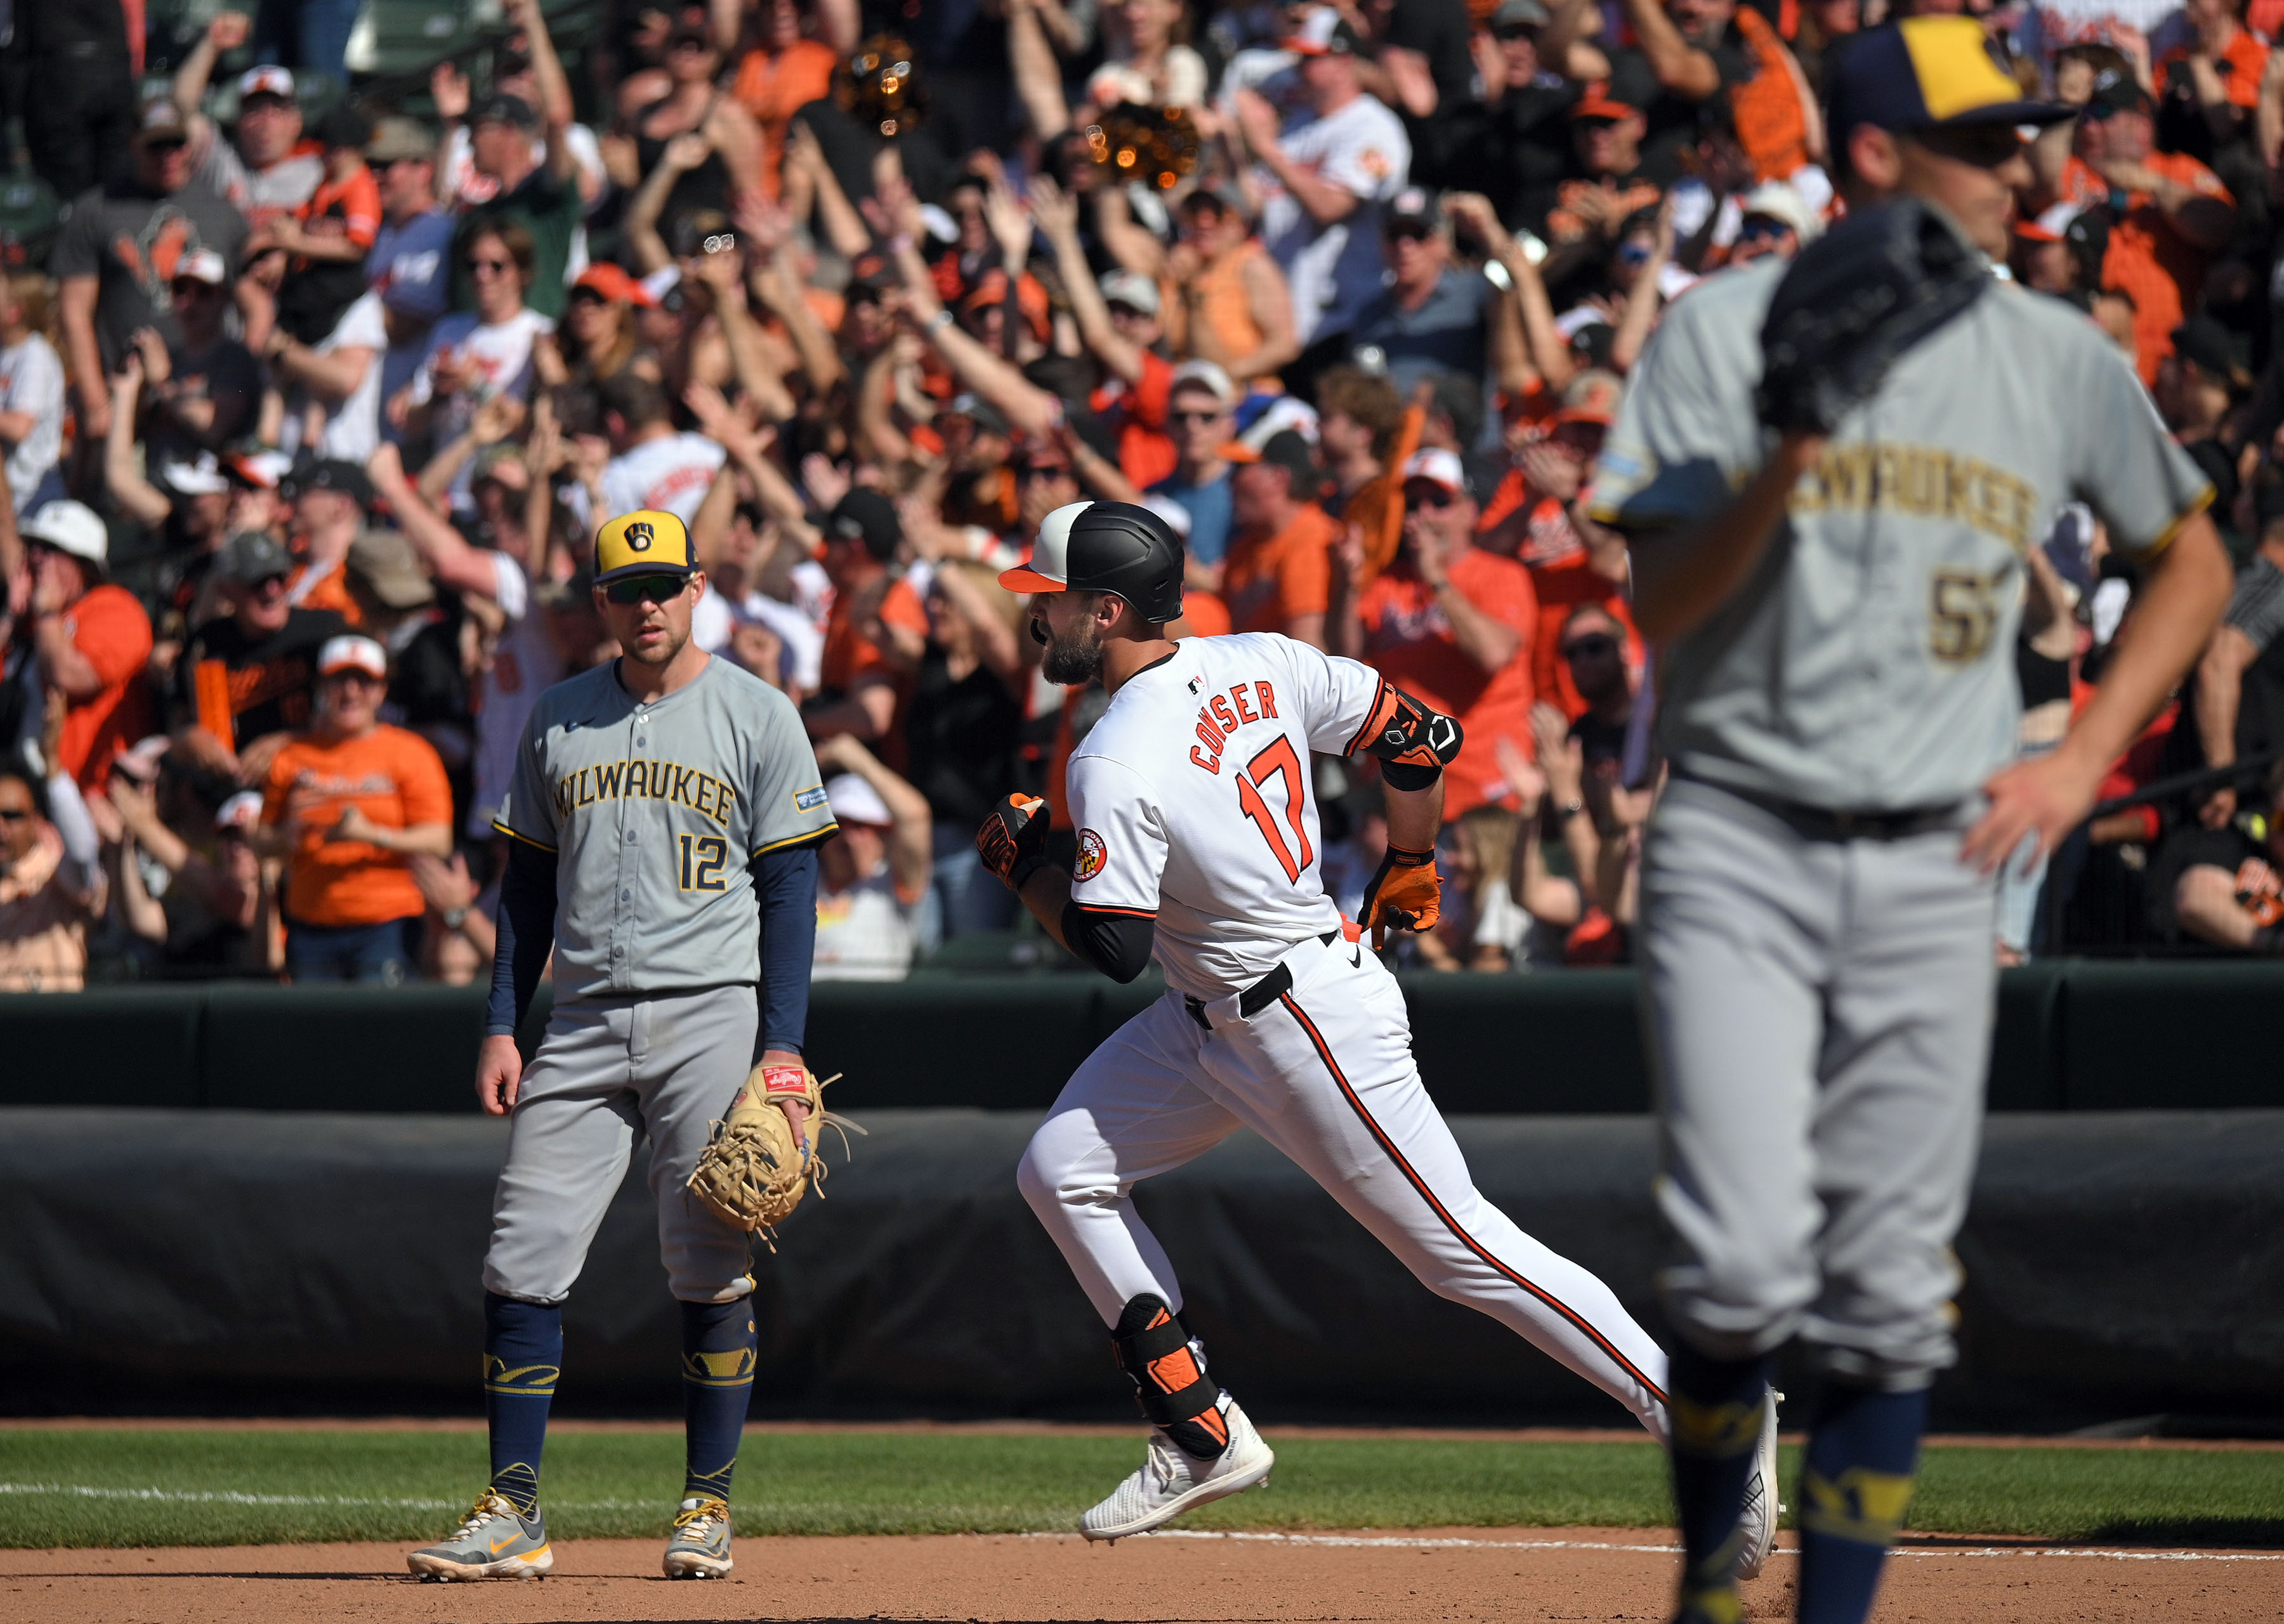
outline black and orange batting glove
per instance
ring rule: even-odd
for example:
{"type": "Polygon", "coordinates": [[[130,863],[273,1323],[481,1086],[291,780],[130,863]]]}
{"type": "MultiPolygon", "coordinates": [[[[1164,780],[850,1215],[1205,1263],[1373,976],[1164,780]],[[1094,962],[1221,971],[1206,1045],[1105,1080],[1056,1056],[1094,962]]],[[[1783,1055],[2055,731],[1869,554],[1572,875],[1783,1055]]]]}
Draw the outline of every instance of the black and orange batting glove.
{"type": "Polygon", "coordinates": [[[1411,852],[1390,846],[1364,893],[1359,925],[1372,931],[1374,951],[1382,949],[1388,930],[1426,931],[1434,927],[1440,920],[1440,880],[1434,851],[1411,852]]]}
{"type": "Polygon", "coordinates": [[[1013,889],[1019,891],[1031,873],[1044,863],[1044,847],[1049,824],[1049,804],[1042,798],[1018,793],[1005,795],[983,821],[975,839],[982,863],[1013,889]]]}

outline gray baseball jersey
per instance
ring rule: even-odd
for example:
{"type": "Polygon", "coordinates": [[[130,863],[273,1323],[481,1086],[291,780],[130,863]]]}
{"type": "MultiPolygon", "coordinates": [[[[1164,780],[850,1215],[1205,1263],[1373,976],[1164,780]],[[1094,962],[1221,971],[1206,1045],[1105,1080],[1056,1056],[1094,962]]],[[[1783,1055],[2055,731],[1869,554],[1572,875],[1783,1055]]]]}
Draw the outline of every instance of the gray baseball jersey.
{"type": "MultiPolygon", "coordinates": [[[[2085,499],[2108,521],[2112,546],[2129,557],[2155,553],[2213,496],[2207,479],[2169,438],[2128,364],[2084,316],[2061,302],[2001,285],[1901,359],[1874,398],[1845,418],[1791,497],[1789,517],[1745,584],[1662,657],[1659,734],[1663,752],[1686,774],[1748,792],[1832,809],[1881,811],[1944,807],[1964,801],[2014,754],[2018,701],[2013,660],[2024,557],[2044,536],[2061,502],[2085,499]]],[[[1709,278],[1675,303],[1643,355],[1602,455],[1591,504],[1596,519],[1627,530],[1637,550],[1674,543],[1684,527],[1713,515],[1761,467],[1773,442],[1755,413],[1763,316],[1787,262],[1775,258],[1709,278]]]]}
{"type": "Polygon", "coordinates": [[[813,753],[794,707],[781,692],[717,657],[688,685],[653,702],[635,699],[606,664],[551,688],[537,701],[520,744],[511,788],[495,825],[508,835],[559,854],[554,980],[557,1003],[609,995],[648,995],[755,982],[760,972],[758,909],[747,864],[761,852],[817,839],[835,828],[813,753]]]}

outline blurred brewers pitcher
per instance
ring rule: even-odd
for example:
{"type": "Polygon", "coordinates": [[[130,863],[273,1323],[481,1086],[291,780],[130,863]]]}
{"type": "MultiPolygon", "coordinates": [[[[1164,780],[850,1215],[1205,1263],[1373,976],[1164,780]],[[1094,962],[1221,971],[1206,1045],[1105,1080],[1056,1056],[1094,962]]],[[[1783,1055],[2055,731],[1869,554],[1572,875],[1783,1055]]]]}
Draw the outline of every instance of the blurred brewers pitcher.
{"type": "Polygon", "coordinates": [[[817,1097],[802,1059],[814,929],[815,849],[835,828],[802,723],[786,696],[691,642],[692,610],[707,588],[681,519],[647,510],[612,519],[598,535],[595,602],[623,655],[544,692],[527,725],[498,826],[512,847],[501,889],[498,947],[476,1089],[486,1112],[513,1116],[486,1262],[485,1376],[492,1480],[451,1536],[410,1557],[412,1571],[434,1580],[539,1576],[552,1564],[537,1490],[547,1409],[562,1358],[561,1308],[638,1138],[649,1137],[662,1258],[682,1313],[688,1454],[684,1492],[663,1564],[669,1578],[716,1578],[731,1569],[729,1487],[752,1384],[755,1347],[749,1238],[685,1188],[716,1122],[756,1097],[781,1102],[797,1139],[817,1097]],[[552,949],[553,1014],[528,1071],[513,1036],[552,949]]]}
{"type": "Polygon", "coordinates": [[[1847,41],[1826,67],[1831,131],[1852,215],[1792,262],[1772,259],[1714,277],[1677,302],[1647,352],[1603,456],[1593,508],[1631,537],[1639,627],[1662,644],[1660,732],[1673,778],[1652,821],[1642,871],[1644,982],[1664,1130],[1658,1199],[1677,1245],[1662,1296],[1681,1341],[1671,1367],[1674,1485],[1686,1557],[1678,1616],[1698,1624],[1737,1620],[1735,1528],[1777,1348],[1796,1336],[1826,1378],[1799,1487],[1800,1618],[1823,1624],[1861,1621],[1911,1497],[1928,1384],[1955,1357],[1950,1300],[1960,1277],[1949,1247],[1966,1208],[1993,1009],[1996,865],[2060,838],[2091,809],[2097,784],[2201,649],[2230,588],[2230,567],[2204,509],[2211,487],[2167,435],[2131,371],[2077,310],[1995,281],[1988,262],[2006,256],[2013,191],[2032,179],[2020,127],[2053,122],[2069,110],[2022,100],[1971,19],[1926,15],[1847,41]],[[2026,555],[2069,499],[2090,502],[2147,581],[2100,688],[2054,753],[2015,766],[2015,649],[2026,555]]]}

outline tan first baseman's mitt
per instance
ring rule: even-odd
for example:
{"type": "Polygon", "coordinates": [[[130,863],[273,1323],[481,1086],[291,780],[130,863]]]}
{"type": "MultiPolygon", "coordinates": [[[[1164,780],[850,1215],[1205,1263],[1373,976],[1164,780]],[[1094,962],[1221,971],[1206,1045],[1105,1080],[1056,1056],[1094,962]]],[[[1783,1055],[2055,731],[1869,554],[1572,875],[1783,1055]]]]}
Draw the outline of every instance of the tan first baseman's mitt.
{"type": "Polygon", "coordinates": [[[773,1229],[789,1216],[810,1187],[821,1188],[826,1167],[817,1150],[817,1131],[828,1123],[838,1130],[856,1126],[823,1110],[822,1083],[804,1066],[757,1065],[746,1080],[725,1118],[712,1123],[710,1142],[700,1157],[686,1185],[715,1214],[737,1229],[760,1234],[774,1252],[773,1229]],[[805,1101],[810,1108],[806,1145],[778,1100],[805,1101]]]}

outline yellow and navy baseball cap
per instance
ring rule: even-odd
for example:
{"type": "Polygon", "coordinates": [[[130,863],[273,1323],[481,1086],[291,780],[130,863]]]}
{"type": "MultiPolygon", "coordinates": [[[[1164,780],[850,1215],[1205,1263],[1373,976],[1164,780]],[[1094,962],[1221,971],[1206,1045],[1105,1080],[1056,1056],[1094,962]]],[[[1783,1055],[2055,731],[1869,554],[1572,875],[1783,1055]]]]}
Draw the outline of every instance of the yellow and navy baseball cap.
{"type": "Polygon", "coordinates": [[[1932,15],[1909,18],[1857,34],[1834,52],[1826,67],[1827,123],[1836,144],[1859,124],[1897,132],[1989,124],[2041,125],[2059,122],[2074,115],[2069,106],[2025,98],[2018,82],[1994,60],[1982,24],[1971,17],[1932,15]]]}
{"type": "Polygon", "coordinates": [[[638,510],[609,520],[599,531],[596,543],[597,584],[635,576],[670,574],[687,576],[698,569],[686,525],[672,512],[655,510],[638,510]]]}

